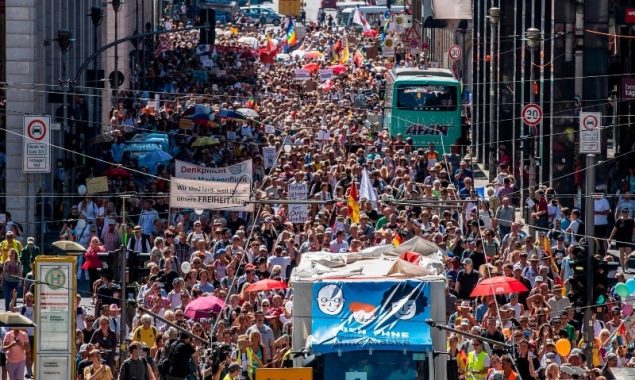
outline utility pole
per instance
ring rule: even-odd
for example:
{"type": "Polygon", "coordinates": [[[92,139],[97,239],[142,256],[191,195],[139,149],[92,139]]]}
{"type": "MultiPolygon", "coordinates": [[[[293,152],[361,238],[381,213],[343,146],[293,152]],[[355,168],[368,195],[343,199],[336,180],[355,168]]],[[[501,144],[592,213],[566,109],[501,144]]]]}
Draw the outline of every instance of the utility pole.
{"type": "Polygon", "coordinates": [[[489,181],[492,182],[496,176],[496,159],[497,145],[498,141],[496,139],[496,113],[495,115],[496,107],[495,103],[496,95],[496,88],[498,84],[494,75],[495,71],[494,67],[497,64],[495,43],[496,30],[500,17],[500,8],[496,7],[491,7],[488,12],[489,16],[489,22],[491,26],[490,45],[490,68],[489,114],[489,141],[486,142],[486,157],[489,161],[489,181]]]}
{"type": "MultiPolygon", "coordinates": [[[[125,358],[127,352],[126,348],[127,348],[126,340],[127,336],[127,311],[128,295],[126,289],[127,283],[126,279],[127,257],[128,256],[127,249],[127,241],[123,241],[122,247],[120,251],[119,264],[121,287],[121,295],[122,303],[120,313],[120,333],[119,344],[120,350],[119,354],[121,364],[125,358]]],[[[123,203],[122,206],[122,223],[126,225],[126,198],[130,196],[125,194],[122,198],[123,203]]]]}
{"type": "Polygon", "coordinates": [[[587,291],[586,308],[584,314],[585,338],[585,354],[590,367],[593,365],[592,360],[593,356],[592,353],[594,338],[594,332],[592,316],[593,312],[592,306],[596,302],[593,298],[594,278],[593,257],[595,253],[595,240],[589,237],[595,237],[594,218],[594,200],[592,196],[595,186],[595,154],[586,154],[586,195],[584,215],[585,215],[585,238],[587,246],[586,267],[586,285],[587,291]]]}
{"type": "MultiPolygon", "coordinates": [[[[529,83],[530,87],[529,95],[531,105],[535,102],[534,84],[535,80],[535,71],[534,67],[535,53],[536,49],[539,48],[542,40],[540,30],[532,27],[527,29],[527,44],[530,49],[530,79],[529,83]]],[[[530,138],[534,141],[533,148],[529,153],[529,164],[528,187],[532,190],[536,183],[536,161],[535,142],[537,138],[537,133],[530,133],[530,138]]]]}

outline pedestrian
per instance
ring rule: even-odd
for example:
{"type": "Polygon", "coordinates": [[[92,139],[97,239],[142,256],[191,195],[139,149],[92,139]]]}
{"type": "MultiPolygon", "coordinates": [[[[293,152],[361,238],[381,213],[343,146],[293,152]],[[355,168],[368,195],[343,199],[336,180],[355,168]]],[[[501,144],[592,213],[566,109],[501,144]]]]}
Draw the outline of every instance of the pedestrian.
{"type": "Polygon", "coordinates": [[[92,364],[88,366],[84,369],[84,380],[113,380],[113,376],[111,368],[108,364],[102,364],[100,353],[100,349],[93,349],[89,354],[92,364]]]}
{"type": "Polygon", "coordinates": [[[9,380],[20,380],[24,379],[26,367],[27,353],[29,350],[29,338],[26,332],[18,328],[14,328],[5,334],[3,341],[3,347],[6,357],[6,367],[9,380]]]}
{"type": "Polygon", "coordinates": [[[22,267],[18,259],[18,252],[11,247],[8,252],[8,259],[3,263],[2,274],[2,282],[3,294],[5,302],[5,311],[11,311],[11,303],[20,282],[20,278],[22,274],[22,267]]]}
{"type": "Polygon", "coordinates": [[[128,351],[130,356],[122,363],[118,378],[120,380],[153,380],[155,379],[153,371],[151,367],[145,358],[141,356],[142,354],[142,342],[134,341],[129,344],[128,351]]]}
{"type": "Polygon", "coordinates": [[[169,369],[163,378],[166,380],[185,380],[191,374],[190,361],[194,361],[195,365],[198,359],[197,349],[195,349],[189,334],[180,331],[179,340],[171,344],[169,358],[170,364],[169,369]]]}

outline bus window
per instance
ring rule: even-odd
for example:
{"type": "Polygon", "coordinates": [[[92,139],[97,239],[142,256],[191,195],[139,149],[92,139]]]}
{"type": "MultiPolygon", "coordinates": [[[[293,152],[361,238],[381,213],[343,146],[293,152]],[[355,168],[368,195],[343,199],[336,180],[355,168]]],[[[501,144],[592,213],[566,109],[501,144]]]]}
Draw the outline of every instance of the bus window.
{"type": "Polygon", "coordinates": [[[398,110],[432,111],[452,111],[457,109],[457,87],[445,85],[430,85],[408,84],[398,84],[397,93],[396,106],[398,110]]]}

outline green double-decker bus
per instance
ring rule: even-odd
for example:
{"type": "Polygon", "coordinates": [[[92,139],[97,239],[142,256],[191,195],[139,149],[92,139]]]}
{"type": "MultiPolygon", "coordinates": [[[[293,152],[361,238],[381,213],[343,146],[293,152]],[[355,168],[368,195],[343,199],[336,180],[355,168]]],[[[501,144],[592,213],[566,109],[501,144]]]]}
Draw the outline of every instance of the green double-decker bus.
{"type": "Polygon", "coordinates": [[[384,124],[391,136],[403,135],[404,140],[411,136],[415,148],[426,147],[431,143],[440,148],[445,147],[444,151],[449,152],[450,145],[457,143],[463,138],[465,133],[462,123],[461,83],[455,79],[451,71],[443,69],[423,69],[407,67],[390,70],[386,75],[386,82],[384,124]]]}

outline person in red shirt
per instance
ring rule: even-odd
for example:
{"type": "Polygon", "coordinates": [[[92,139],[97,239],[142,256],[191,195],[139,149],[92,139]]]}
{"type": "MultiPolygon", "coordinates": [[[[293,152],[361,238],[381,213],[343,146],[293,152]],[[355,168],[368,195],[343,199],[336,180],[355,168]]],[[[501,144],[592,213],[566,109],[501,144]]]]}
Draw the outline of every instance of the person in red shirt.
{"type": "Polygon", "coordinates": [[[7,364],[6,365],[8,375],[10,379],[24,379],[24,377],[26,366],[26,358],[27,350],[30,349],[28,336],[26,332],[18,328],[14,328],[4,336],[3,347],[6,357],[7,364]]]}
{"type": "Polygon", "coordinates": [[[546,232],[542,229],[549,229],[548,214],[548,204],[545,198],[545,194],[543,190],[537,190],[535,193],[535,200],[534,211],[531,215],[535,222],[535,226],[541,229],[539,232],[546,232]]]}

